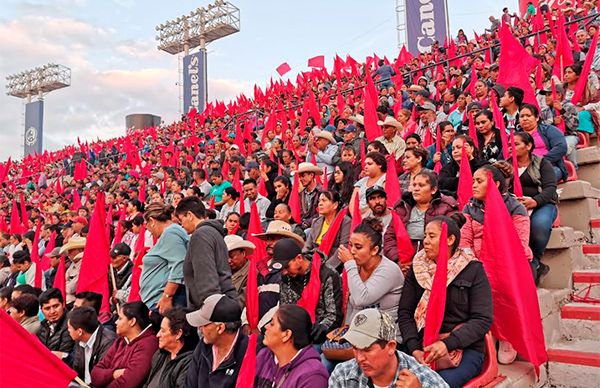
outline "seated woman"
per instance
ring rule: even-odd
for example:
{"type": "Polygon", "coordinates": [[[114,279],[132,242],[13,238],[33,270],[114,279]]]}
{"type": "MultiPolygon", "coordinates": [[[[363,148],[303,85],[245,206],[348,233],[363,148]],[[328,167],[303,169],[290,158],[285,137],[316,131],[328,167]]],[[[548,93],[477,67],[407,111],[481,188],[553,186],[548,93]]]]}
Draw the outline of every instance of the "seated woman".
{"type": "Polygon", "coordinates": [[[198,337],[197,330],[188,324],[186,317],[186,313],[184,309],[180,308],[175,308],[166,311],[163,318],[157,335],[159,348],[152,358],[150,373],[143,388],[174,387],[183,387],[185,384],[188,368],[192,358],[194,350],[198,342],[198,337]]]}
{"type": "Polygon", "coordinates": [[[369,210],[366,200],[366,190],[370,187],[377,185],[378,186],[385,187],[386,174],[387,168],[387,161],[385,155],[379,152],[370,152],[365,156],[364,177],[354,184],[354,191],[349,206],[350,210],[354,208],[355,193],[358,193],[361,212],[364,213],[369,210]]]}
{"type": "Polygon", "coordinates": [[[274,216],[274,220],[283,221],[287,223],[292,227],[292,231],[299,236],[300,236],[304,241],[306,237],[304,231],[301,227],[293,218],[291,213],[291,209],[287,203],[280,203],[275,207],[274,216]]]}
{"type": "MultiPolygon", "coordinates": [[[[408,149],[404,152],[402,165],[404,173],[399,176],[399,182],[402,194],[410,191],[415,177],[422,171],[428,171],[425,167],[427,163],[429,153],[426,149],[419,147],[408,149]]],[[[393,206],[396,204],[388,204],[393,206]]]]}
{"type": "Polygon", "coordinates": [[[462,350],[462,359],[456,368],[437,370],[438,374],[452,387],[461,387],[468,381],[480,373],[484,361],[485,345],[484,338],[492,324],[492,297],[490,285],[482,265],[470,251],[459,248],[460,234],[459,226],[449,217],[437,217],[427,224],[423,249],[416,254],[412,266],[407,275],[398,310],[398,322],[403,339],[409,353],[420,363],[429,364],[455,350],[462,350]],[[442,223],[446,223],[448,232],[447,242],[448,246],[447,294],[445,312],[440,333],[450,333],[445,339],[439,340],[424,348],[423,337],[428,303],[430,299],[433,279],[435,273],[438,256],[442,223]]]}
{"type": "MultiPolygon", "coordinates": [[[[480,257],[483,238],[483,231],[485,203],[488,181],[488,172],[492,173],[492,178],[501,193],[525,252],[526,257],[531,261],[533,256],[529,246],[530,220],[526,209],[515,197],[508,192],[509,180],[513,175],[512,167],[508,162],[502,161],[491,165],[485,165],[475,172],[473,179],[473,197],[463,210],[466,221],[461,230],[460,248],[470,248],[476,257],[480,257]]],[[[509,342],[500,340],[500,348],[498,354],[498,361],[503,364],[510,364],[515,360],[517,353],[509,342]]]]}
{"type": "Polygon", "coordinates": [[[271,202],[265,213],[266,218],[270,220],[274,218],[274,214],[276,206],[282,203],[288,203],[292,185],[289,178],[285,176],[277,176],[274,180],[273,186],[274,184],[275,198],[271,202]]]}
{"type": "Polygon", "coordinates": [[[235,188],[231,187],[227,187],[223,192],[222,198],[223,204],[219,212],[218,219],[225,221],[230,213],[234,212],[239,213],[240,211],[240,194],[235,188]]]}
{"type": "Polygon", "coordinates": [[[476,115],[474,116],[474,120],[477,131],[477,137],[481,158],[491,163],[493,163],[499,160],[503,159],[502,143],[500,131],[495,127],[492,112],[486,109],[481,111],[476,115]]]}
{"type": "Polygon", "coordinates": [[[444,121],[439,124],[439,129],[441,133],[441,151],[437,153],[437,145],[435,142],[427,148],[429,154],[429,158],[426,163],[425,167],[428,169],[433,170],[438,161],[444,166],[452,161],[452,142],[456,136],[456,132],[451,122],[447,121],[444,121]]]}
{"type": "MultiPolygon", "coordinates": [[[[595,127],[593,118],[597,115],[600,108],[600,97],[598,89],[592,85],[591,76],[587,82],[582,96],[577,106],[582,108],[578,113],[578,125],[577,130],[582,133],[589,143],[589,136],[594,133],[595,127]]],[[[573,96],[575,88],[583,69],[583,62],[577,62],[572,65],[564,67],[564,85],[566,88],[566,99],[570,102],[573,96]]]]}
{"type": "Polygon", "coordinates": [[[537,284],[549,270],[548,266],[540,261],[544,253],[550,238],[553,224],[558,212],[556,205],[558,201],[556,177],[555,171],[551,163],[546,159],[534,154],[535,144],[534,138],[528,132],[516,132],[515,137],[515,153],[518,163],[520,180],[523,191],[523,197],[517,198],[530,213],[530,233],[529,244],[533,257],[531,264],[533,274],[537,284]]]}
{"type": "MultiPolygon", "coordinates": [[[[341,209],[341,200],[338,193],[325,191],[319,194],[318,209],[319,217],[314,220],[308,233],[307,239],[304,245],[303,252],[311,252],[318,249],[326,232],[327,232],[341,209]]],[[[351,220],[348,216],[344,216],[340,227],[326,262],[333,268],[341,267],[341,263],[338,257],[338,247],[347,245],[349,240],[350,234],[351,220]]]]}
{"type": "Polygon", "coordinates": [[[124,387],[137,387],[142,385],[150,371],[152,356],[158,348],[158,341],[153,331],[150,319],[150,311],[144,303],[138,301],[124,304],[120,309],[119,317],[116,323],[116,332],[119,337],[109,349],[102,359],[92,370],[91,374],[92,386],[97,387],[119,386],[124,387]]]}
{"type": "Polygon", "coordinates": [[[225,229],[227,230],[227,234],[236,234],[241,235],[238,233],[240,230],[240,214],[236,212],[231,212],[226,218],[224,224],[225,229]]]}
{"type": "Polygon", "coordinates": [[[347,206],[350,202],[354,188],[354,183],[357,177],[355,166],[349,162],[343,161],[335,166],[333,177],[334,178],[329,180],[328,190],[339,193],[342,202],[342,206],[347,206]]]}
{"type": "Polygon", "coordinates": [[[523,131],[527,133],[533,138],[534,142],[533,154],[543,158],[551,163],[556,176],[556,180],[559,181],[566,179],[568,175],[565,164],[563,160],[567,152],[567,146],[565,138],[559,129],[552,125],[543,124],[539,122],[539,110],[535,105],[529,104],[523,104],[520,109],[519,114],[519,123],[523,131]]]}
{"type": "MultiPolygon", "coordinates": [[[[425,227],[434,217],[443,215],[450,216],[459,212],[458,205],[455,199],[440,193],[438,185],[438,179],[436,174],[430,171],[421,171],[414,179],[412,187],[412,191],[403,193],[400,201],[395,205],[393,209],[399,216],[413,244],[413,248],[417,251],[421,248],[422,242],[425,236],[425,227]]],[[[383,251],[384,255],[393,262],[398,262],[398,250],[395,230],[391,222],[385,233],[383,251]]]]}
{"type": "Polygon", "coordinates": [[[347,304],[345,319],[346,324],[350,324],[355,314],[365,308],[376,307],[390,315],[396,322],[398,305],[402,291],[404,276],[397,265],[382,255],[382,236],[383,226],[380,220],[373,217],[365,218],[355,229],[350,237],[349,248],[343,245],[339,249],[339,259],[343,263],[347,274],[349,297],[347,304]]]}
{"type": "Polygon", "coordinates": [[[467,156],[469,160],[471,171],[475,171],[483,165],[489,163],[485,160],[483,160],[478,157],[478,152],[473,140],[469,136],[461,135],[455,138],[452,145],[452,161],[441,169],[439,176],[439,181],[440,189],[444,194],[452,196],[456,198],[457,194],[459,179],[460,164],[462,157],[462,150],[465,146],[467,156]]]}
{"type": "Polygon", "coordinates": [[[310,316],[301,306],[285,304],[279,307],[272,320],[267,324],[263,342],[266,347],[259,351],[256,362],[256,372],[254,384],[254,388],[270,388],[274,387],[289,388],[326,388],[328,384],[328,374],[320,359],[319,353],[314,349],[311,343],[311,332],[312,324],[310,316]]]}

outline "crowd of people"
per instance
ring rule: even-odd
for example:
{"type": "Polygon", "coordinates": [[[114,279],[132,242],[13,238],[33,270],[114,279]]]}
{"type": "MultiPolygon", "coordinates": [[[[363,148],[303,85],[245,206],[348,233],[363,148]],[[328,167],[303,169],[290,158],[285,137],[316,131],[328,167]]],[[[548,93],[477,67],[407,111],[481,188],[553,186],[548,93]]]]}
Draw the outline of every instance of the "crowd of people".
{"type": "MultiPolygon", "coordinates": [[[[500,193],[531,268],[531,282],[539,283],[550,269],[541,260],[557,215],[557,184],[568,179],[567,164],[577,169],[576,147],[598,131],[600,54],[592,44],[597,44],[596,2],[571,1],[562,11],[539,5],[520,18],[506,9],[485,33],[470,41],[461,29],[456,39],[434,45],[431,52],[414,57],[403,51],[394,63],[371,56],[363,63],[336,57],[333,74],[318,69],[299,75],[296,84],[276,82],[234,102],[209,104],[204,113],[192,112],[171,125],[134,131],[122,138],[70,146],[62,150],[1,165],[2,203],[0,226],[0,307],[78,374],[78,383],[96,387],[235,387],[250,353],[257,365],[250,375],[255,387],[460,387],[480,374],[486,355],[485,337],[493,325],[493,290],[481,260],[486,202],[492,190],[500,193]],[[105,201],[107,218],[101,220],[110,242],[110,265],[106,269],[106,294],[78,288],[82,265],[97,258],[85,253],[96,205],[105,201]],[[539,63],[538,69],[525,69],[530,85],[504,85],[498,82],[501,30],[507,27],[539,63]],[[445,310],[434,342],[425,336],[437,264],[443,255],[447,261],[445,310]],[[567,23],[571,62],[564,62],[559,23],[567,23]]],[[[510,342],[500,339],[497,356],[500,363],[511,364],[518,354],[510,342]]]]}

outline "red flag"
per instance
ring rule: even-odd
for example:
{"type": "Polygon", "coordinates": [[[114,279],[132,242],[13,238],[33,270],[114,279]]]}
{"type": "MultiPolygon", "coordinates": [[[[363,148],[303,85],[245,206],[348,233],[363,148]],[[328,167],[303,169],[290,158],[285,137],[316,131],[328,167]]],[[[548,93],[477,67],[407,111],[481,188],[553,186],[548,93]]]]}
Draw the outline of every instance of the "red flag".
{"type": "Polygon", "coordinates": [[[290,65],[286,62],[284,62],[276,68],[276,70],[279,74],[281,76],[285,75],[285,74],[291,70],[291,69],[290,65]]]}
{"type": "Polygon", "coordinates": [[[143,261],[146,252],[145,241],[145,234],[146,230],[144,224],[142,224],[139,231],[137,240],[134,249],[135,255],[135,259],[133,263],[132,275],[131,282],[131,287],[127,302],[141,301],[141,298],[139,294],[140,288],[140,280],[142,271],[143,261]]]}
{"type": "Polygon", "coordinates": [[[502,153],[504,160],[508,155],[508,141],[506,128],[503,116],[496,102],[496,98],[492,98],[491,101],[492,107],[492,111],[495,125],[498,129],[500,133],[502,148],[502,153]]]}
{"type": "Polygon", "coordinates": [[[409,265],[412,261],[412,259],[415,253],[413,245],[411,240],[400,217],[396,211],[392,211],[392,222],[396,236],[396,246],[398,254],[398,263],[404,265],[409,265]]]}
{"type": "Polygon", "coordinates": [[[72,191],[72,197],[73,203],[72,210],[77,211],[82,205],[80,196],[77,189],[74,188],[72,191]]]}
{"type": "Polygon", "coordinates": [[[476,148],[479,148],[477,133],[477,132],[474,121],[473,112],[472,110],[470,113],[469,111],[469,118],[468,129],[469,137],[471,137],[474,143],[476,148]]]}
{"type": "MultiPolygon", "coordinates": [[[[553,76],[551,80],[551,85],[552,97],[553,101],[557,101],[558,100],[554,78],[553,76]]],[[[564,119],[561,119],[559,124],[555,124],[561,131],[564,134],[566,130],[564,119]]],[[[557,115],[559,115],[559,113],[555,108],[553,112],[557,115]]]]}
{"type": "Polygon", "coordinates": [[[472,65],[471,74],[471,78],[467,91],[472,97],[475,97],[475,89],[476,91],[475,85],[478,81],[478,76],[477,71],[474,64],[472,65]]]}
{"type": "Polygon", "coordinates": [[[25,201],[24,196],[22,192],[19,193],[19,198],[21,213],[21,219],[23,226],[23,231],[25,231],[29,230],[28,223],[28,215],[26,209],[25,201]]]}
{"type": "Polygon", "coordinates": [[[64,190],[62,187],[61,181],[61,177],[58,177],[56,180],[56,185],[55,189],[56,191],[59,195],[63,194],[64,190]]]}
{"type": "Polygon", "coordinates": [[[510,140],[511,138],[512,161],[513,171],[514,169],[513,176],[513,193],[518,197],[523,197],[523,191],[520,179],[518,168],[518,163],[515,151],[515,146],[514,131],[511,131],[510,140]]]}
{"type": "Polygon", "coordinates": [[[256,333],[252,333],[249,337],[246,351],[237,379],[236,384],[236,388],[254,388],[254,383],[256,371],[256,353],[257,339],[258,335],[256,333]]]}
{"type": "Polygon", "coordinates": [[[8,233],[9,231],[9,227],[7,223],[6,222],[5,217],[0,217],[0,232],[4,233],[8,233]]]}
{"type": "Polygon", "coordinates": [[[431,345],[438,340],[440,331],[444,316],[446,302],[447,280],[448,251],[447,236],[447,226],[445,222],[441,222],[441,232],[439,240],[438,256],[436,264],[436,269],[431,288],[430,298],[427,304],[423,343],[424,347],[431,345]]]}
{"type": "Polygon", "coordinates": [[[553,68],[553,74],[562,79],[564,74],[564,67],[572,65],[574,62],[573,54],[566,31],[565,20],[564,16],[561,13],[558,18],[555,32],[556,46],[556,51],[555,60],[553,68]]]}
{"type": "Polygon", "coordinates": [[[66,387],[78,374],[68,367],[64,362],[54,355],[33,335],[28,332],[8,314],[3,309],[0,313],[0,349],[0,363],[4,371],[0,374],[0,386],[7,387],[66,387]]]}
{"type": "Polygon", "coordinates": [[[35,231],[34,238],[32,243],[31,256],[31,262],[35,264],[35,270],[34,287],[38,288],[42,288],[42,279],[43,281],[42,267],[38,249],[39,243],[39,239],[42,223],[37,223],[35,231]]]}
{"type": "Polygon", "coordinates": [[[396,169],[396,163],[394,155],[390,153],[388,160],[386,175],[385,190],[387,194],[387,202],[388,206],[392,207],[400,200],[401,196],[401,190],[396,169]]]}
{"type": "Polygon", "coordinates": [[[64,299],[66,300],[66,277],[65,270],[66,272],[65,263],[65,258],[61,256],[60,260],[54,280],[53,285],[53,287],[59,289],[64,299]]]}
{"type": "Polygon", "coordinates": [[[92,291],[103,295],[102,301],[101,312],[110,312],[108,297],[108,270],[110,262],[109,252],[110,246],[105,231],[106,214],[105,213],[105,200],[103,192],[99,192],[89,226],[89,230],[83,255],[77,286],[77,292],[92,291]]]}
{"type": "Polygon", "coordinates": [[[10,220],[10,233],[13,234],[23,234],[22,225],[19,215],[16,200],[13,200],[13,201],[10,220]]]}
{"type": "Polygon", "coordinates": [[[353,231],[362,221],[362,215],[360,209],[360,203],[359,194],[357,191],[354,195],[353,202],[352,216],[351,231],[353,231]]]}
{"type": "Polygon", "coordinates": [[[573,104],[578,104],[583,94],[588,82],[588,79],[593,61],[595,56],[595,52],[597,47],[598,41],[598,33],[596,33],[593,38],[589,50],[586,55],[586,59],[585,60],[582,71],[577,81],[572,99],[573,104]]]}
{"type": "Polygon", "coordinates": [[[295,222],[300,222],[301,218],[301,211],[299,191],[299,178],[298,174],[294,174],[294,178],[289,198],[288,204],[291,210],[291,215],[295,222]]]}
{"type": "Polygon", "coordinates": [[[323,68],[325,67],[324,62],[324,55],[320,55],[309,59],[308,62],[308,67],[312,67],[323,68]]]}
{"type": "Polygon", "coordinates": [[[376,108],[377,107],[378,95],[374,84],[371,75],[367,74],[366,81],[364,99],[364,119],[365,135],[370,142],[383,135],[381,127],[377,124],[378,118],[376,108]]]}
{"type": "Polygon", "coordinates": [[[518,353],[534,365],[536,372],[539,377],[539,366],[547,360],[546,350],[537,294],[531,271],[529,262],[525,256],[525,252],[502,197],[489,172],[486,199],[486,211],[484,215],[483,240],[480,258],[484,266],[492,291],[494,316],[492,330],[496,338],[510,342],[518,353]]]}
{"type": "Polygon", "coordinates": [[[256,264],[257,270],[264,274],[268,271],[267,265],[264,261],[267,257],[265,244],[264,241],[254,236],[257,234],[263,233],[263,231],[259,216],[257,207],[256,202],[252,202],[250,212],[250,218],[247,235],[247,240],[252,242],[256,247],[253,255],[256,259],[256,264]]]}
{"type": "Polygon", "coordinates": [[[138,196],[139,200],[141,203],[145,203],[146,199],[146,180],[142,180],[142,182],[139,188],[139,192],[138,196]]]}
{"type": "Polygon", "coordinates": [[[468,157],[466,153],[466,148],[463,143],[461,163],[460,161],[459,180],[457,193],[459,208],[459,210],[462,211],[472,196],[473,177],[468,157]]]}
{"type": "Polygon", "coordinates": [[[44,253],[41,259],[41,267],[44,272],[50,268],[50,264],[48,256],[49,252],[50,254],[55,247],[56,233],[56,231],[53,231],[45,248],[44,253]]]}
{"type": "MultiPolygon", "coordinates": [[[[437,132],[436,139],[436,153],[441,153],[441,145],[442,139],[440,126],[438,124],[436,131],[437,132]]],[[[434,166],[434,170],[438,175],[441,170],[442,169],[441,158],[437,161],[434,166]]],[[[471,132],[471,123],[469,123],[469,132],[471,132]]],[[[470,117],[472,120],[472,115],[470,117]]]]}

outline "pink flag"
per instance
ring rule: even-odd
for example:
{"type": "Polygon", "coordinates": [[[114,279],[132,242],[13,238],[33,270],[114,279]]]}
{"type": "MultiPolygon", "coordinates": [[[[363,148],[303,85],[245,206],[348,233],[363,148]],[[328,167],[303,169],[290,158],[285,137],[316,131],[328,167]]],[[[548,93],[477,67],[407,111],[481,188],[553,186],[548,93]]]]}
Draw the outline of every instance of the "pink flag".
{"type": "Polygon", "coordinates": [[[281,76],[285,75],[285,74],[291,70],[291,69],[290,65],[286,62],[284,62],[276,68],[276,70],[279,74],[281,76]]]}
{"type": "Polygon", "coordinates": [[[396,164],[394,155],[390,154],[388,157],[387,164],[386,176],[385,189],[387,196],[387,206],[392,207],[401,199],[401,190],[396,169],[396,164]]]}
{"type": "Polygon", "coordinates": [[[325,67],[324,62],[324,55],[320,55],[310,58],[308,61],[308,67],[324,68],[325,67]]]}
{"type": "Polygon", "coordinates": [[[458,188],[457,193],[459,208],[462,211],[472,196],[473,177],[468,157],[466,153],[466,149],[463,144],[462,152],[462,156],[460,164],[459,177],[458,188]]]}
{"type": "Polygon", "coordinates": [[[295,173],[294,176],[293,183],[290,194],[288,204],[291,210],[291,215],[295,222],[301,222],[301,207],[299,193],[299,174],[295,173]]]}

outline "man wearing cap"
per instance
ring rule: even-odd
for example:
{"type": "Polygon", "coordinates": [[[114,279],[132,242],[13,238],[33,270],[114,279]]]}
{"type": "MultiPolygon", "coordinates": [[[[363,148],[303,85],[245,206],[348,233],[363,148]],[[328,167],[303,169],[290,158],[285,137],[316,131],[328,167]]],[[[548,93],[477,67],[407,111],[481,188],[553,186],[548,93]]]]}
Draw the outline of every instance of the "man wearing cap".
{"type": "Polygon", "coordinates": [[[108,275],[109,289],[111,297],[110,300],[113,305],[126,303],[131,289],[131,279],[133,267],[133,263],[130,259],[131,249],[126,243],[121,242],[117,244],[110,250],[111,266],[108,275]]]}
{"type": "Polygon", "coordinates": [[[222,294],[215,294],[208,297],[200,309],[185,315],[190,326],[199,327],[203,337],[194,352],[188,369],[185,387],[190,388],[206,387],[215,388],[234,388],[243,362],[248,343],[248,337],[240,331],[241,323],[241,309],[237,301],[222,294]]]}
{"type": "Polygon", "coordinates": [[[47,255],[49,259],[50,268],[44,272],[44,279],[45,289],[49,289],[53,287],[54,281],[59,263],[60,263],[60,258],[61,256],[60,251],[61,247],[56,247],[47,255]]]}
{"type": "Polygon", "coordinates": [[[254,179],[256,181],[259,179],[260,175],[260,166],[258,162],[254,161],[249,161],[246,165],[245,170],[248,178],[254,179]]]}
{"type": "Polygon", "coordinates": [[[375,185],[366,190],[366,197],[367,203],[369,210],[364,217],[372,216],[379,219],[383,225],[383,233],[384,235],[392,219],[392,214],[390,210],[387,205],[387,194],[384,187],[375,185]]]}
{"type": "Polygon", "coordinates": [[[360,158],[360,147],[364,140],[358,136],[359,132],[358,128],[354,124],[349,124],[342,129],[343,137],[343,146],[338,147],[337,153],[333,159],[333,164],[338,165],[342,160],[341,158],[343,149],[350,145],[355,151],[355,155],[357,155],[357,162],[360,158]]]}
{"type": "Polygon", "coordinates": [[[397,135],[397,131],[402,129],[402,124],[392,117],[391,116],[387,116],[384,121],[378,121],[377,124],[383,127],[383,136],[376,138],[375,140],[382,142],[386,148],[389,154],[394,155],[395,161],[402,157],[406,148],[406,145],[404,141],[401,137],[397,135]]]}
{"type": "Polygon", "coordinates": [[[347,361],[336,366],[329,379],[329,388],[362,388],[373,387],[438,388],[449,387],[447,383],[435,372],[428,367],[419,363],[412,357],[396,349],[396,324],[388,314],[380,311],[376,308],[369,308],[361,311],[355,315],[343,339],[352,345],[354,352],[354,359],[347,361]]]}
{"type": "Polygon", "coordinates": [[[478,101],[473,101],[467,105],[462,124],[457,128],[457,135],[469,135],[469,127],[470,117],[473,116],[473,121],[476,115],[482,110],[482,106],[478,101]]]}
{"type": "Polygon", "coordinates": [[[323,187],[316,182],[316,175],[323,175],[323,172],[320,167],[308,162],[304,162],[299,164],[298,168],[296,172],[299,176],[299,181],[303,187],[300,193],[301,217],[299,223],[302,229],[307,229],[311,227],[312,222],[318,215],[317,209],[319,193],[323,191],[323,187]]]}
{"type": "Polygon", "coordinates": [[[337,143],[332,133],[324,130],[321,130],[313,136],[309,136],[308,146],[308,150],[306,158],[306,162],[312,162],[314,155],[317,166],[323,170],[327,169],[327,176],[333,174],[334,169],[333,160],[338,150],[337,143]]]}
{"type": "MultiPolygon", "coordinates": [[[[303,292],[310,279],[311,260],[317,259],[321,261],[321,255],[316,253],[308,258],[302,255],[302,250],[294,239],[285,238],[278,241],[273,247],[273,263],[281,264],[282,272],[280,295],[280,304],[296,304],[301,298],[303,292]]],[[[312,331],[313,343],[318,344],[325,342],[327,333],[336,328],[340,327],[343,321],[342,298],[341,278],[337,272],[326,264],[322,264],[319,275],[321,286],[315,317],[315,321],[312,331]]]]}
{"type": "Polygon", "coordinates": [[[262,222],[266,221],[266,213],[271,203],[271,201],[259,193],[257,189],[257,180],[250,178],[243,180],[244,203],[246,211],[250,211],[252,202],[256,203],[257,208],[261,223],[262,222]]]}
{"type": "Polygon", "coordinates": [[[66,281],[66,301],[67,305],[74,302],[78,278],[81,266],[81,261],[86,242],[86,238],[82,237],[71,237],[67,243],[62,246],[59,252],[62,255],[66,254],[66,255],[71,262],[65,273],[66,281]]]}
{"type": "Polygon", "coordinates": [[[254,251],[256,247],[252,242],[244,240],[241,236],[235,235],[226,235],[224,240],[228,250],[228,261],[232,274],[231,282],[239,294],[240,307],[244,308],[246,303],[246,289],[249,266],[248,256],[250,256],[254,251]]]}
{"type": "Polygon", "coordinates": [[[280,297],[280,290],[282,265],[273,260],[274,248],[275,244],[280,240],[286,238],[292,238],[301,249],[305,245],[302,238],[294,233],[290,225],[283,221],[276,220],[270,222],[265,232],[260,234],[255,234],[255,237],[265,241],[266,257],[259,261],[259,271],[257,280],[259,296],[259,328],[263,326],[270,321],[278,306],[280,297]]]}
{"type": "Polygon", "coordinates": [[[424,88],[418,85],[412,85],[408,88],[407,93],[407,99],[403,94],[403,99],[402,108],[406,109],[411,110],[415,104],[416,99],[417,97],[417,93],[422,90],[424,88]]]}
{"type": "Polygon", "coordinates": [[[72,237],[78,237],[82,235],[82,231],[84,227],[88,225],[88,222],[86,218],[82,216],[77,216],[72,219],[72,225],[73,233],[72,237]]]}
{"type": "Polygon", "coordinates": [[[427,101],[418,107],[420,118],[417,128],[415,132],[423,139],[427,139],[427,133],[429,132],[431,136],[431,139],[436,140],[436,132],[438,124],[446,119],[446,115],[442,112],[436,113],[436,107],[431,101],[427,101]]]}

